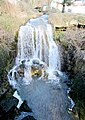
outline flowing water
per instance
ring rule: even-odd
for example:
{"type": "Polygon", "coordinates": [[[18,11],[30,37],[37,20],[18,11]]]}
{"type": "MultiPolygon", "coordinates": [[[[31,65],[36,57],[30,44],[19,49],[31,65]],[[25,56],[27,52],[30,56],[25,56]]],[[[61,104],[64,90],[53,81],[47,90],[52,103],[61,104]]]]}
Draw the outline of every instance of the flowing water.
{"type": "Polygon", "coordinates": [[[62,87],[63,83],[60,76],[62,76],[62,73],[60,72],[61,68],[61,65],[59,52],[58,45],[54,42],[53,37],[52,27],[51,24],[48,23],[48,16],[46,15],[44,15],[38,18],[29,20],[26,25],[20,27],[18,41],[18,53],[16,59],[15,66],[9,71],[8,76],[9,81],[12,86],[17,89],[22,99],[23,100],[27,100],[28,104],[32,109],[34,117],[38,120],[71,120],[70,116],[67,111],[67,102],[68,102],[66,94],[66,88],[62,87]]]}

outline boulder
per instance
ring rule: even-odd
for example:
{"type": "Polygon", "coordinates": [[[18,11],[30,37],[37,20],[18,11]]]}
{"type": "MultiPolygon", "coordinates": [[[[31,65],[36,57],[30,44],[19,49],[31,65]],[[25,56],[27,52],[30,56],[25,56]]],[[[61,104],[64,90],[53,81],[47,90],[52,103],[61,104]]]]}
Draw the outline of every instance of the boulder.
{"type": "Polygon", "coordinates": [[[54,13],[52,14],[50,14],[49,17],[49,22],[55,27],[66,27],[67,26],[65,20],[64,22],[64,18],[63,14],[59,13],[60,14],[54,13]]]}
{"type": "Polygon", "coordinates": [[[33,66],[32,64],[31,70],[31,74],[32,76],[36,76],[40,77],[42,74],[42,69],[38,66],[33,66]]]}
{"type": "Polygon", "coordinates": [[[32,116],[26,116],[26,117],[21,120],[37,120],[32,116]]]}
{"type": "MultiPolygon", "coordinates": [[[[19,68],[18,71],[17,71],[20,77],[24,77],[24,68],[19,68]]],[[[16,78],[17,78],[16,75],[17,76],[15,72],[15,77],[16,78]]]]}
{"type": "Polygon", "coordinates": [[[33,116],[33,113],[27,112],[22,112],[14,118],[16,119],[14,120],[35,120],[33,116]]]}
{"type": "Polygon", "coordinates": [[[14,119],[15,115],[19,114],[19,111],[17,107],[16,107],[18,103],[18,99],[16,99],[16,98],[12,96],[12,97],[2,99],[0,102],[0,119],[3,120],[1,119],[6,120],[7,120],[11,119],[9,120],[14,119]]]}
{"type": "Polygon", "coordinates": [[[48,73],[46,71],[46,66],[43,64],[42,66],[41,64],[37,66],[33,65],[31,67],[31,76],[34,78],[38,77],[37,78],[47,79],[48,77],[48,73]]]}
{"type": "Polygon", "coordinates": [[[31,108],[28,106],[26,101],[24,99],[24,101],[20,107],[20,111],[23,112],[21,111],[28,112],[32,112],[31,108]]]}
{"type": "Polygon", "coordinates": [[[6,113],[0,105],[0,117],[1,119],[3,115],[4,117],[4,113],[5,115],[6,113]]]}
{"type": "Polygon", "coordinates": [[[0,88],[0,100],[4,98],[2,97],[4,97],[8,90],[6,88],[2,88],[1,90],[0,88]]]}
{"type": "Polygon", "coordinates": [[[70,21],[70,25],[73,26],[78,26],[78,20],[73,19],[70,21]]]}
{"type": "Polygon", "coordinates": [[[19,100],[12,96],[13,97],[6,98],[8,99],[3,99],[0,103],[0,107],[4,110],[2,111],[8,112],[14,107],[16,107],[19,101],[19,100]]]}
{"type": "Polygon", "coordinates": [[[79,25],[85,25],[85,15],[78,14],[66,13],[53,13],[49,15],[49,22],[55,26],[53,27],[70,27],[75,25],[76,27],[79,23],[79,25]]]}
{"type": "Polygon", "coordinates": [[[16,91],[9,85],[8,81],[3,81],[1,85],[0,86],[0,101],[7,98],[12,96],[14,91],[16,91]]]}
{"type": "Polygon", "coordinates": [[[2,108],[0,108],[0,119],[3,120],[14,120],[15,116],[19,114],[20,114],[18,108],[16,107],[12,107],[12,109],[8,110],[10,111],[6,113],[5,110],[4,112],[2,108]]]}
{"type": "Polygon", "coordinates": [[[35,59],[31,62],[33,62],[33,64],[38,64],[39,66],[39,60],[35,59]]]}

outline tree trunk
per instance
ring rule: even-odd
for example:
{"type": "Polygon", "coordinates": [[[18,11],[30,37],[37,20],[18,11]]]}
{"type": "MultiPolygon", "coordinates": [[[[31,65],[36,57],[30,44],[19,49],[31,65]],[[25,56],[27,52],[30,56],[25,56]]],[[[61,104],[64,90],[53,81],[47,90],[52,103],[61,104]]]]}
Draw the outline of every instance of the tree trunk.
{"type": "Polygon", "coordinates": [[[63,14],[65,11],[65,6],[66,0],[64,0],[62,4],[63,5],[62,12],[63,14]]]}

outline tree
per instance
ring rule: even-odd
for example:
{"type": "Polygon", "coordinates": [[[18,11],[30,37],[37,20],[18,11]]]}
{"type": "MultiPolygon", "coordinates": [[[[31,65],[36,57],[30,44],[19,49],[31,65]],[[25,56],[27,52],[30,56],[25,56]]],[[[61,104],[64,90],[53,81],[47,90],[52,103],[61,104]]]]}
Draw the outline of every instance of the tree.
{"type": "Polygon", "coordinates": [[[66,5],[69,6],[72,4],[74,4],[72,3],[76,0],[72,1],[74,0],[63,0],[62,5],[63,5],[62,12],[63,14],[65,11],[65,7],[66,5]]]}
{"type": "Polygon", "coordinates": [[[62,13],[66,12],[65,11],[65,5],[67,0],[63,0],[62,6],[63,4],[62,13]]]}

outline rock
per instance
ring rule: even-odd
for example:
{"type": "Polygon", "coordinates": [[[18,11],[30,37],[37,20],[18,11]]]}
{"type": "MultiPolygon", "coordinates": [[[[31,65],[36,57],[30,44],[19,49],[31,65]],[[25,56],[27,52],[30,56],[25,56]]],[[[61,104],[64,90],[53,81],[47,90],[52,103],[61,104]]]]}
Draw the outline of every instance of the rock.
{"type": "Polygon", "coordinates": [[[1,108],[0,111],[1,109],[0,114],[0,119],[3,120],[14,120],[14,117],[19,114],[20,114],[18,108],[16,107],[11,107],[13,108],[8,111],[10,112],[5,113],[7,112],[4,112],[1,108]],[[3,113],[2,114],[2,112],[3,112],[3,113]]]}
{"type": "Polygon", "coordinates": [[[10,110],[17,106],[18,102],[19,102],[17,98],[16,100],[16,98],[12,96],[13,97],[6,98],[8,99],[4,99],[0,102],[0,106],[3,110],[3,111],[7,112],[12,111],[10,110]]]}
{"type": "Polygon", "coordinates": [[[32,112],[31,108],[28,106],[26,101],[24,99],[24,101],[20,107],[20,111],[28,112],[32,112]]]}
{"type": "Polygon", "coordinates": [[[18,103],[18,100],[12,96],[12,97],[2,99],[0,102],[0,119],[3,120],[10,120],[14,119],[15,116],[19,114],[19,111],[17,107],[16,107],[18,103]]]}
{"type": "Polygon", "coordinates": [[[6,113],[0,105],[0,119],[5,113],[6,115],[6,113]]]}
{"type": "Polygon", "coordinates": [[[8,81],[3,81],[3,82],[0,86],[0,101],[7,98],[12,96],[14,91],[16,91],[9,85],[8,81]]]}
{"type": "Polygon", "coordinates": [[[53,13],[49,15],[49,22],[55,26],[53,27],[68,27],[76,25],[80,24],[78,25],[85,25],[85,16],[83,15],[78,14],[66,13],[53,13]]]}
{"type": "Polygon", "coordinates": [[[10,109],[10,111],[6,114],[9,119],[14,119],[16,115],[19,115],[20,113],[18,108],[16,107],[12,107],[12,109],[10,109]]]}
{"type": "MultiPolygon", "coordinates": [[[[22,61],[22,62],[19,67],[18,66],[17,73],[18,73],[20,77],[24,77],[24,75],[25,63],[24,65],[25,61],[22,61]]],[[[16,79],[17,77],[17,75],[15,74],[16,79]]]]}
{"type": "Polygon", "coordinates": [[[77,26],[78,25],[78,21],[74,19],[73,18],[70,22],[70,25],[73,26],[77,26]]]}
{"type": "Polygon", "coordinates": [[[65,24],[63,17],[65,17],[61,14],[54,13],[50,15],[49,16],[49,22],[55,27],[66,27],[66,22],[65,24]]]}
{"type": "Polygon", "coordinates": [[[54,75],[59,76],[59,75],[58,71],[54,71],[54,73],[53,71],[54,75]]]}
{"type": "Polygon", "coordinates": [[[42,77],[46,76],[46,68],[47,66],[43,63],[38,60],[39,59],[35,59],[32,61],[31,70],[31,75],[33,78],[38,77],[42,77]]]}
{"type": "Polygon", "coordinates": [[[43,67],[41,64],[37,66],[33,65],[32,64],[31,71],[31,75],[33,78],[37,78],[35,77],[40,78],[38,77],[45,79],[47,79],[48,75],[48,73],[46,71],[46,66],[43,65],[43,67]]]}
{"type": "Polygon", "coordinates": [[[16,119],[14,120],[23,120],[24,119],[28,120],[30,118],[30,120],[33,119],[31,120],[35,120],[33,117],[33,113],[27,112],[22,112],[14,118],[16,119]],[[28,119],[27,119],[27,118],[28,118],[28,119]]]}
{"type": "MultiPolygon", "coordinates": [[[[19,68],[18,71],[17,71],[20,77],[24,77],[24,68],[19,68]]],[[[16,75],[15,73],[15,78],[17,78],[16,75]]]]}
{"type": "Polygon", "coordinates": [[[39,66],[39,60],[36,59],[32,61],[34,65],[35,64],[38,64],[39,66]]]}
{"type": "Polygon", "coordinates": [[[2,89],[0,89],[0,100],[3,99],[3,98],[7,92],[8,90],[4,88],[2,89]]]}
{"type": "Polygon", "coordinates": [[[32,116],[28,116],[22,119],[23,120],[37,120],[32,116]]]}
{"type": "Polygon", "coordinates": [[[33,66],[32,64],[31,70],[31,74],[32,76],[36,76],[40,77],[42,74],[42,69],[38,66],[33,66]]]}

